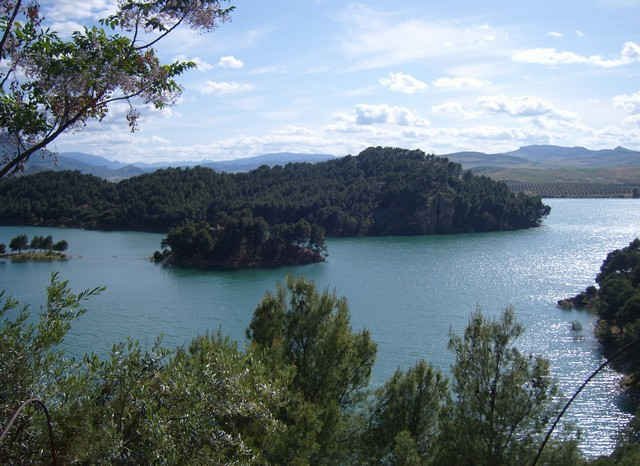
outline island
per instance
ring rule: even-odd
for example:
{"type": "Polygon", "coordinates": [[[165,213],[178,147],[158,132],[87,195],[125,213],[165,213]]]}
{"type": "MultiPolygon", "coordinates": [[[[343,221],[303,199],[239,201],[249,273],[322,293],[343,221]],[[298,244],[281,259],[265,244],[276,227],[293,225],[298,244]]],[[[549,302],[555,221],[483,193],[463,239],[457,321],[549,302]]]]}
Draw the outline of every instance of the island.
{"type": "Polygon", "coordinates": [[[536,196],[512,192],[506,184],[463,170],[460,164],[416,150],[372,146],[359,154],[318,163],[292,163],[284,166],[262,167],[246,173],[220,173],[205,167],[165,169],[113,183],[77,172],[46,172],[4,180],[0,185],[0,225],[50,225],[112,230],[135,230],[170,233],[163,243],[165,247],[154,256],[157,261],[178,266],[216,267],[248,267],[290,265],[317,262],[325,259],[324,237],[449,234],[521,229],[538,226],[550,209],[536,196]]]}
{"type": "Polygon", "coordinates": [[[64,253],[68,248],[68,242],[65,240],[54,242],[51,235],[46,236],[35,236],[29,241],[27,234],[20,234],[10,240],[9,245],[11,252],[7,252],[7,247],[5,243],[0,243],[0,258],[7,258],[16,262],[39,261],[45,261],[66,260],[69,258],[64,253]]]}
{"type": "Polygon", "coordinates": [[[201,268],[225,268],[230,269],[264,267],[274,267],[290,265],[302,265],[324,261],[326,257],[326,249],[323,230],[315,225],[310,225],[306,220],[300,220],[293,225],[281,225],[269,226],[263,218],[256,219],[242,219],[222,225],[213,226],[205,222],[188,224],[171,229],[162,243],[163,251],[156,251],[152,258],[154,262],[170,266],[201,268]]]}

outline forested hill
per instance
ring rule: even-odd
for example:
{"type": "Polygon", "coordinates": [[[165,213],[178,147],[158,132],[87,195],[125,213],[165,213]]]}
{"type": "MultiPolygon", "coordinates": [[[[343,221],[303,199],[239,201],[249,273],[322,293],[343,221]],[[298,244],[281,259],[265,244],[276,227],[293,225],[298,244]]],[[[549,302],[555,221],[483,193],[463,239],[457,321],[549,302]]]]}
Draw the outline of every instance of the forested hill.
{"type": "Polygon", "coordinates": [[[518,229],[536,226],[549,210],[537,197],[511,193],[505,184],[463,171],[459,164],[415,150],[377,147],[365,150],[361,154],[315,164],[302,163],[260,168],[247,173],[219,173],[207,168],[167,169],[135,177],[113,184],[96,177],[75,172],[47,172],[4,180],[0,185],[0,224],[60,225],[107,229],[133,229],[161,231],[192,221],[205,221],[212,225],[223,225],[238,219],[263,218],[269,225],[292,224],[302,219],[321,227],[331,236],[376,235],[408,235],[518,229]]]}

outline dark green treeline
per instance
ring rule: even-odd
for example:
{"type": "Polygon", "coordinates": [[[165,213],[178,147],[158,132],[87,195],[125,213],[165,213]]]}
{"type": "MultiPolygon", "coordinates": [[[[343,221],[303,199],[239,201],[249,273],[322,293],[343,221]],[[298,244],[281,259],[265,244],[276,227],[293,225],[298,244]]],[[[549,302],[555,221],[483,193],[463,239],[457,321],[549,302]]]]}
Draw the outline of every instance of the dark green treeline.
{"type": "Polygon", "coordinates": [[[214,227],[240,220],[264,219],[269,226],[292,225],[301,220],[322,228],[328,236],[381,235],[410,235],[518,229],[536,226],[549,210],[538,198],[510,192],[506,185],[462,170],[460,165],[419,151],[377,147],[365,150],[359,155],[316,164],[292,164],[270,168],[265,166],[248,173],[227,174],[200,167],[188,169],[166,169],[113,184],[98,178],[73,172],[48,172],[5,180],[0,183],[0,223],[6,224],[59,225],[106,229],[133,229],[164,232],[188,222],[206,222],[214,227]]]}

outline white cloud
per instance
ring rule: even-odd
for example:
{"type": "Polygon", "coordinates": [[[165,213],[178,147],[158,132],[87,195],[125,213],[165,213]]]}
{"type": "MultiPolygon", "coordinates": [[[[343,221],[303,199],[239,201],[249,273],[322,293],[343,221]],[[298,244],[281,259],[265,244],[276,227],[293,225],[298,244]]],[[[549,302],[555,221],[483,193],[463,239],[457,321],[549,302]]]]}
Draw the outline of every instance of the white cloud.
{"type": "Polygon", "coordinates": [[[547,36],[554,38],[560,38],[564,37],[564,34],[560,32],[552,31],[547,33],[547,36]]]}
{"type": "Polygon", "coordinates": [[[82,31],[83,29],[82,25],[77,22],[73,21],[57,21],[52,24],[51,27],[52,30],[57,32],[61,36],[66,37],[71,36],[72,33],[76,31],[82,31]]]}
{"type": "Polygon", "coordinates": [[[413,94],[426,89],[429,86],[424,82],[408,74],[400,72],[395,73],[391,72],[388,77],[382,78],[379,80],[380,84],[392,91],[408,94],[413,94]]]}
{"type": "Polygon", "coordinates": [[[496,96],[486,96],[478,99],[478,104],[481,109],[490,113],[501,114],[505,114],[514,117],[530,117],[545,116],[558,119],[569,120],[576,119],[576,114],[556,108],[553,104],[543,99],[532,96],[512,97],[501,95],[496,96]]]}
{"type": "Polygon", "coordinates": [[[585,35],[585,33],[584,32],[580,30],[576,30],[575,33],[578,37],[584,37],[585,35]]]}
{"type": "Polygon", "coordinates": [[[218,64],[221,68],[239,69],[243,67],[244,65],[243,61],[240,60],[233,56],[224,56],[219,59],[218,64]]]}
{"type": "Polygon", "coordinates": [[[81,1],[73,0],[49,0],[42,3],[45,18],[54,22],[62,22],[94,20],[105,17],[115,12],[117,7],[117,2],[110,0],[85,0],[81,1]]]}
{"type": "Polygon", "coordinates": [[[199,57],[190,57],[183,55],[179,55],[174,58],[174,61],[190,61],[195,63],[198,71],[202,71],[202,72],[210,70],[213,68],[213,65],[207,62],[199,57]]]}
{"type": "Polygon", "coordinates": [[[232,81],[228,82],[222,81],[214,81],[208,80],[199,88],[200,92],[204,94],[223,95],[243,93],[253,90],[254,86],[248,83],[241,83],[232,81]]]}
{"type": "Polygon", "coordinates": [[[628,113],[633,114],[640,114],[640,91],[632,94],[626,94],[618,95],[613,98],[613,103],[615,107],[622,109],[628,113]]]}
{"type": "Polygon", "coordinates": [[[349,116],[346,118],[357,125],[366,125],[389,124],[404,126],[424,126],[429,125],[427,121],[418,117],[413,111],[408,108],[383,104],[379,105],[363,104],[359,104],[354,108],[355,118],[349,116]]]}
{"type": "Polygon", "coordinates": [[[623,46],[619,56],[615,58],[607,59],[599,55],[593,55],[587,56],[569,51],[560,51],[554,48],[541,48],[521,50],[516,52],[512,55],[512,60],[518,62],[531,63],[549,65],[576,64],[586,64],[606,68],[611,68],[626,65],[633,63],[640,62],[640,45],[631,41],[627,41],[623,46]]]}
{"type": "Polygon", "coordinates": [[[453,89],[475,89],[485,87],[490,85],[491,83],[488,81],[472,77],[464,77],[443,77],[436,79],[433,83],[434,86],[438,88],[453,89]]]}
{"type": "Polygon", "coordinates": [[[452,101],[448,101],[440,104],[433,105],[431,108],[433,114],[440,115],[445,114],[458,116],[464,119],[472,119],[478,117],[480,113],[469,110],[466,106],[459,102],[452,101]]]}
{"type": "Polygon", "coordinates": [[[383,67],[430,58],[454,56],[459,57],[472,54],[477,58],[479,51],[484,50],[488,53],[494,54],[501,34],[489,25],[464,25],[456,22],[440,21],[428,21],[417,18],[402,18],[395,14],[377,11],[362,5],[353,5],[344,12],[341,18],[347,29],[346,35],[341,40],[345,54],[356,63],[353,69],[363,69],[383,67]]]}

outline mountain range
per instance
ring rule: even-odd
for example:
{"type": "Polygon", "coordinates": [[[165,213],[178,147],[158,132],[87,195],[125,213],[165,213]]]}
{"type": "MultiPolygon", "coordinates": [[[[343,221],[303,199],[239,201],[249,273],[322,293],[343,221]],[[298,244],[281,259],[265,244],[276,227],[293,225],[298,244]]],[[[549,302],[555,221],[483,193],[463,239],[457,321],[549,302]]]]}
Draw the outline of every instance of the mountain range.
{"type": "Polygon", "coordinates": [[[620,146],[613,149],[592,150],[582,147],[565,147],[549,145],[529,145],[510,152],[490,154],[479,152],[459,152],[443,155],[451,160],[461,163],[464,167],[470,169],[487,167],[498,168],[554,168],[565,167],[588,168],[610,168],[618,166],[635,166],[640,167],[640,153],[620,146]]]}
{"type": "Polygon", "coordinates": [[[25,164],[24,174],[30,174],[48,170],[60,171],[67,170],[77,170],[86,174],[90,174],[113,181],[152,172],[159,169],[170,167],[178,167],[202,166],[225,172],[244,172],[252,170],[264,165],[270,166],[301,162],[316,163],[336,158],[332,155],[326,154],[311,154],[282,152],[225,161],[190,161],[151,163],[136,163],[128,164],[111,160],[104,157],[78,152],[63,152],[57,155],[44,151],[34,156],[25,164]]]}
{"type": "MultiPolygon", "coordinates": [[[[631,183],[640,184],[640,152],[620,147],[612,149],[592,150],[582,147],[565,147],[550,145],[529,145],[510,152],[498,153],[488,153],[467,151],[451,153],[442,155],[479,174],[484,174],[496,179],[530,183],[569,182],[592,183],[631,183]]],[[[189,161],[154,163],[136,163],[128,164],[95,155],[78,152],[64,152],[54,156],[50,153],[44,152],[31,158],[25,167],[25,174],[33,173],[45,170],[75,170],[115,181],[172,166],[203,166],[225,172],[244,172],[252,170],[262,165],[274,166],[295,162],[307,162],[314,163],[334,159],[332,154],[312,154],[281,152],[225,161],[189,161]]]]}

